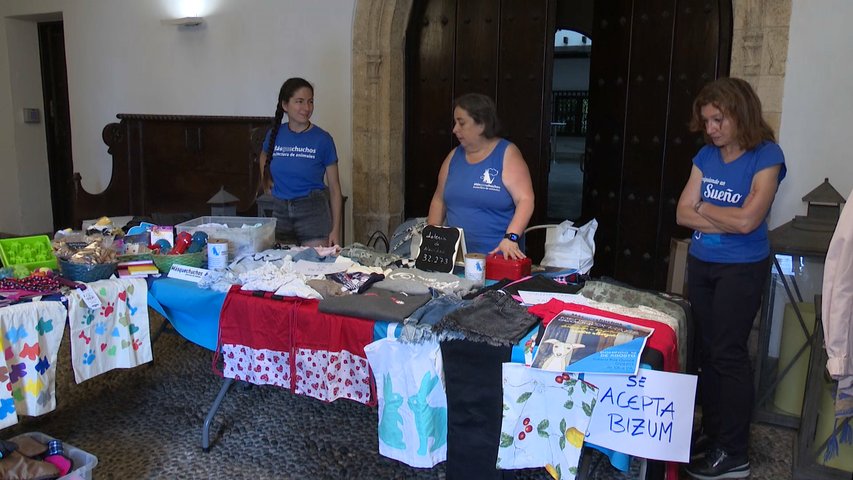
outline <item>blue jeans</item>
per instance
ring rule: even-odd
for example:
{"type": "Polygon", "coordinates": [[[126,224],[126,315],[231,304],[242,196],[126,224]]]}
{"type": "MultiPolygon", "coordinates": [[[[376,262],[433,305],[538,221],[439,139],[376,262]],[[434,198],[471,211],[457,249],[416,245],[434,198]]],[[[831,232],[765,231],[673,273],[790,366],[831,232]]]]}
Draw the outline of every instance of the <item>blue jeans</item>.
{"type": "Polygon", "coordinates": [[[289,200],[275,198],[274,209],[274,215],[276,219],[276,238],[280,243],[303,244],[316,241],[326,241],[332,229],[332,219],[328,188],[311,191],[307,196],[289,200]]]}

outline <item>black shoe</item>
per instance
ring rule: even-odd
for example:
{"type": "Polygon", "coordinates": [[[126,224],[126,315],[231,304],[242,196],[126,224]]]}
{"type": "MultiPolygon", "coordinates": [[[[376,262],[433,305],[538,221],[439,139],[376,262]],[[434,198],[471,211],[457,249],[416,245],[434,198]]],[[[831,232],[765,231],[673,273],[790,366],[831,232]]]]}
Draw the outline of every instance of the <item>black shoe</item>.
{"type": "Polygon", "coordinates": [[[701,480],[725,479],[734,478],[743,478],[748,477],[750,473],[749,462],[746,455],[732,456],[720,448],[715,448],[708,451],[704,457],[691,463],[686,469],[687,473],[694,478],[701,480]]]}
{"type": "Polygon", "coordinates": [[[714,442],[712,438],[703,433],[695,433],[691,442],[690,459],[691,463],[695,462],[705,457],[706,453],[714,448],[714,442]]]}

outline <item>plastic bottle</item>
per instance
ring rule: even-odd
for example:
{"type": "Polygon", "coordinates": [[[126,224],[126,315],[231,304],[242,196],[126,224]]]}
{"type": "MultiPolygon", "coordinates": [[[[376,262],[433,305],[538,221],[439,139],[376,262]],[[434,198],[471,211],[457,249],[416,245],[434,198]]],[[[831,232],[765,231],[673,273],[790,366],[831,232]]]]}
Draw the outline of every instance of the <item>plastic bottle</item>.
{"type": "Polygon", "coordinates": [[[182,254],[186,252],[192,241],[192,235],[187,232],[181,232],[177,237],[173,248],[171,254],[182,254]]]}
{"type": "Polygon", "coordinates": [[[52,464],[58,468],[60,476],[64,476],[70,471],[72,464],[70,460],[64,456],[62,444],[59,440],[53,439],[48,442],[48,449],[47,454],[44,459],[44,461],[52,464]]]}

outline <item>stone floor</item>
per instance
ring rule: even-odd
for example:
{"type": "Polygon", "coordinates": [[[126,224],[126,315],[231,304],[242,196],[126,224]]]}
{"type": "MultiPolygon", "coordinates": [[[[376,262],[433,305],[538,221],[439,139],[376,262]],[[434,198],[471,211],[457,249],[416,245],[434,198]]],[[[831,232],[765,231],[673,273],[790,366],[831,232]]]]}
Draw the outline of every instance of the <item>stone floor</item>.
{"type": "MultiPolygon", "coordinates": [[[[212,423],[211,434],[213,444],[209,454],[200,449],[201,428],[206,414],[221,385],[221,379],[211,372],[212,353],[173,334],[162,335],[154,346],[154,361],[149,365],[105,374],[78,385],[74,384],[68,355],[67,332],[58,365],[57,391],[58,407],[54,412],[38,418],[23,418],[21,423],[2,432],[3,439],[31,430],[42,432],[99,457],[93,478],[102,479],[183,478],[324,479],[445,479],[443,464],[431,469],[415,469],[378,455],[376,435],[377,409],[347,401],[338,401],[328,404],[272,387],[232,388],[212,423]]],[[[791,430],[755,424],[752,430],[752,479],[782,479],[791,477],[791,455],[795,434],[791,430]]],[[[636,479],[638,463],[628,475],[616,471],[604,460],[593,457],[591,479],[636,479]]],[[[543,469],[520,471],[516,478],[524,480],[550,479],[543,469]]],[[[161,320],[156,314],[151,317],[155,329],[161,320]]]]}

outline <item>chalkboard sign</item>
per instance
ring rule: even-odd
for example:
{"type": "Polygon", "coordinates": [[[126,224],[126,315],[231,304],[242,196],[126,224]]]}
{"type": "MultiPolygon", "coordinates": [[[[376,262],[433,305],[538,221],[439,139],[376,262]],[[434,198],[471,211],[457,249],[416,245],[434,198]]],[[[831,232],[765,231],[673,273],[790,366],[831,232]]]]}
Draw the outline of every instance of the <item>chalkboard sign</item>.
{"type": "Polygon", "coordinates": [[[456,259],[464,242],[463,232],[461,228],[426,225],[422,231],[419,251],[415,264],[416,268],[427,271],[435,271],[447,273],[452,273],[456,259]]]}

